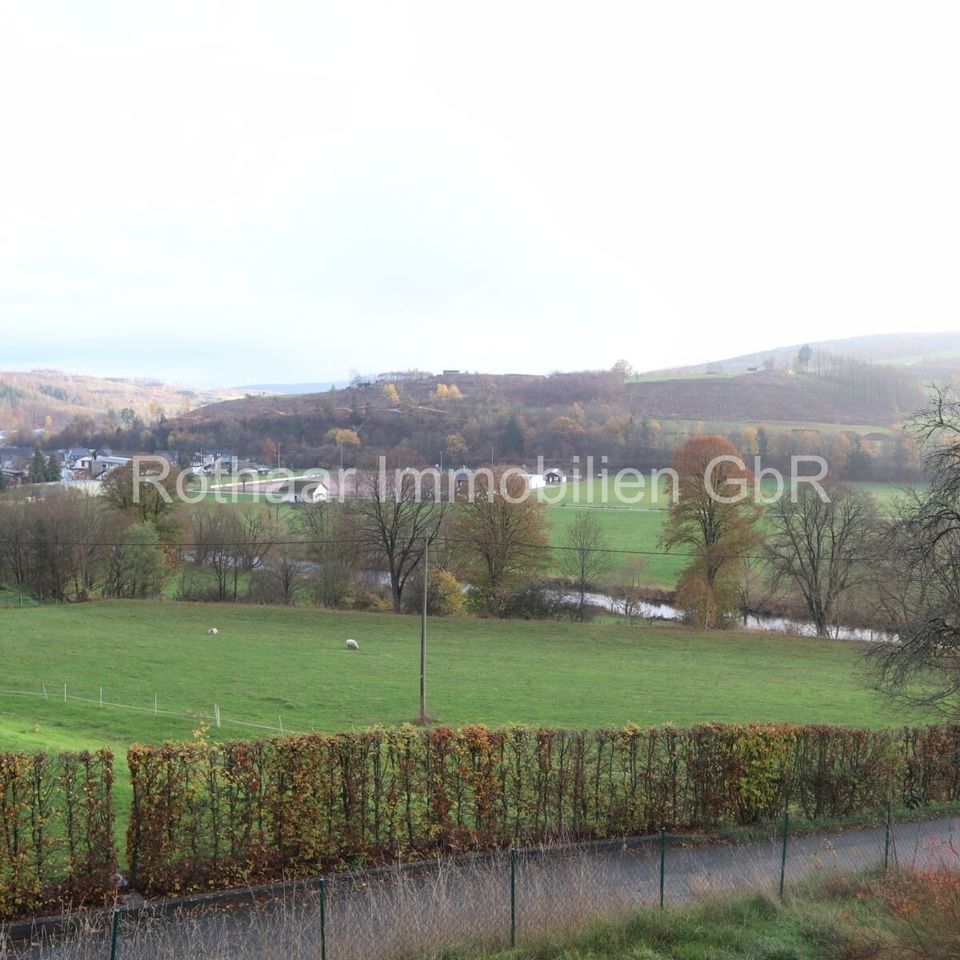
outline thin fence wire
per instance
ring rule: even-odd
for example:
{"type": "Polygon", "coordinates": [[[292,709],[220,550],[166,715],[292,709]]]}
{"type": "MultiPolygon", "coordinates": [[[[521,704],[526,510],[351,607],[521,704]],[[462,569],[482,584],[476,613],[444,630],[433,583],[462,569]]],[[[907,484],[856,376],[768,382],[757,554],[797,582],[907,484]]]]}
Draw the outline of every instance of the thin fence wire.
{"type": "Polygon", "coordinates": [[[150,905],[117,914],[93,911],[75,916],[56,937],[37,933],[27,942],[6,944],[0,929],[0,960],[158,960],[188,957],[204,960],[387,960],[448,957],[450,950],[496,950],[578,930],[596,918],[625,916],[641,908],[673,907],[747,891],[790,897],[818,878],[906,868],[960,871],[960,817],[896,823],[886,810],[878,814],[879,825],[853,830],[804,834],[782,820],[752,831],[730,830],[706,834],[661,834],[598,842],[580,842],[471,855],[339,874],[245,894],[229,903],[215,901],[193,908],[150,905]]]}
{"type": "MultiPolygon", "coordinates": [[[[96,540],[68,539],[46,540],[35,538],[16,540],[0,536],[0,546],[16,544],[22,547],[134,547],[143,545],[127,540],[96,540]]],[[[366,538],[273,538],[263,544],[269,549],[282,546],[313,547],[324,545],[341,545],[368,548],[378,546],[366,538]]],[[[683,559],[698,559],[702,554],[688,551],[657,549],[642,549],[618,547],[595,547],[594,553],[611,556],[672,557],[683,559]]],[[[173,541],[165,545],[172,551],[201,549],[218,550],[250,548],[250,541],[233,541],[220,539],[213,543],[186,541],[173,541]]],[[[580,548],[566,544],[548,544],[545,549],[542,544],[530,542],[518,542],[515,546],[566,553],[576,553],[580,548]]],[[[469,547],[474,545],[473,540],[439,535],[430,539],[431,544],[459,547],[469,547]]],[[[712,554],[716,559],[762,561],[768,558],[763,554],[737,552],[725,554],[712,554]]],[[[867,560],[872,558],[864,555],[852,559],[867,560]]]]}
{"type": "Polygon", "coordinates": [[[79,696],[69,692],[69,685],[58,687],[43,688],[39,690],[0,688],[0,696],[10,696],[37,699],[53,703],[78,703],[102,709],[107,708],[149,714],[160,718],[182,720],[194,723],[210,723],[213,727],[236,726],[283,735],[298,735],[306,733],[283,725],[282,716],[278,715],[278,724],[274,725],[225,715],[221,705],[214,703],[212,713],[196,710],[174,711],[160,708],[157,696],[147,705],[128,704],[104,699],[101,687],[99,697],[79,696]]]}

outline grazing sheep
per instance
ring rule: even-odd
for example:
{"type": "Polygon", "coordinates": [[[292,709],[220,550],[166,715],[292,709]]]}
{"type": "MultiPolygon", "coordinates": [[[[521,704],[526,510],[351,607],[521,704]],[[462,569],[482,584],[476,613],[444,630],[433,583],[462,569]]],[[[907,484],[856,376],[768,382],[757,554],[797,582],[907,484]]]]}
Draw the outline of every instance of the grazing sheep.
{"type": "Polygon", "coordinates": [[[355,640],[351,639],[347,639],[345,645],[347,650],[359,650],[359,645],[355,640]]]}
{"type": "Polygon", "coordinates": [[[207,631],[209,635],[214,636],[218,635],[219,630],[215,627],[212,627],[207,631]]]}

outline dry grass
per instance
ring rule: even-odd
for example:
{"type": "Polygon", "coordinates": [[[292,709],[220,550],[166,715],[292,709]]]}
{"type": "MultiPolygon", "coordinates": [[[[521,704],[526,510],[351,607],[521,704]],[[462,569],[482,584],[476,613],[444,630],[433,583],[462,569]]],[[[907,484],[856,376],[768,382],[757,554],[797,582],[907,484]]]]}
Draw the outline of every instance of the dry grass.
{"type": "MultiPolygon", "coordinates": [[[[120,955],[125,960],[319,960],[324,933],[329,960],[462,960],[501,957],[505,960],[558,960],[761,957],[862,960],[943,960],[960,957],[960,857],[949,836],[928,835],[900,853],[904,868],[885,875],[860,872],[876,864],[881,850],[814,839],[798,840],[786,902],[776,899],[780,851],[777,841],[713,846],[678,840],[667,849],[666,911],[659,911],[659,846],[655,838],[631,844],[571,845],[522,851],[514,861],[517,951],[508,952],[511,924],[511,856],[507,853],[469,856],[339,875],[326,880],[324,893],[316,884],[291,884],[276,896],[227,908],[187,911],[145,910],[122,917],[120,955]]],[[[0,931],[0,960],[102,960],[110,954],[110,912],[79,915],[64,934],[6,948],[0,931]]]]}

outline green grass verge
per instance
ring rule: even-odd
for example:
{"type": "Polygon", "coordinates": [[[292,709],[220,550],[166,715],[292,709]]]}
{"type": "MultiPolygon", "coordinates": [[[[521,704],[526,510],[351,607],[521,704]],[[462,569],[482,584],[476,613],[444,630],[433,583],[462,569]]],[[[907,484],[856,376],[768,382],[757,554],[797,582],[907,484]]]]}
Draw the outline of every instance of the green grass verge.
{"type": "Polygon", "coordinates": [[[449,951],[443,955],[449,960],[814,960],[919,956],[946,957],[947,953],[917,951],[918,939],[910,925],[892,917],[879,883],[870,880],[836,879],[805,887],[801,893],[781,902],[766,894],[737,895],[686,907],[644,908],[626,917],[595,922],[578,934],[547,937],[515,950],[491,953],[449,951]]]}

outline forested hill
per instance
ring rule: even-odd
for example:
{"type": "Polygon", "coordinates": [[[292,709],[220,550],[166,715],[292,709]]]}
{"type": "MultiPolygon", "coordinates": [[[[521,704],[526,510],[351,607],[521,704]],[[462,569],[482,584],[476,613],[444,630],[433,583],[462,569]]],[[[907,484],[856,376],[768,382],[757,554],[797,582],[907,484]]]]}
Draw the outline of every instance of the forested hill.
{"type": "MultiPolygon", "coordinates": [[[[663,464],[677,444],[692,433],[716,432],[735,437],[746,453],[761,444],[768,455],[786,457],[793,450],[817,451],[840,436],[855,457],[865,451],[893,458],[892,439],[904,418],[924,402],[920,382],[899,368],[834,357],[815,369],[771,369],[733,375],[672,377],[630,376],[622,369],[541,376],[450,373],[443,376],[416,374],[359,382],[346,389],[292,396],[256,397],[216,404],[193,411],[169,423],[169,447],[217,447],[274,462],[279,444],[284,462],[292,466],[325,465],[354,464],[391,450],[398,461],[473,465],[494,460],[526,461],[539,455],[570,465],[575,457],[608,456],[611,466],[663,464]]],[[[907,455],[901,450],[895,457],[901,464],[907,455]]]]}
{"type": "Polygon", "coordinates": [[[142,426],[163,417],[172,417],[198,406],[239,395],[236,391],[211,390],[207,391],[168,385],[155,380],[141,379],[107,378],[70,374],[55,370],[34,370],[27,372],[0,372],[0,429],[9,435],[18,431],[31,432],[36,429],[59,430],[74,420],[87,422],[88,427],[106,424],[112,429],[129,429],[136,419],[142,426]]]}

